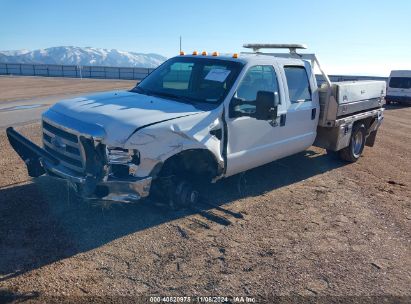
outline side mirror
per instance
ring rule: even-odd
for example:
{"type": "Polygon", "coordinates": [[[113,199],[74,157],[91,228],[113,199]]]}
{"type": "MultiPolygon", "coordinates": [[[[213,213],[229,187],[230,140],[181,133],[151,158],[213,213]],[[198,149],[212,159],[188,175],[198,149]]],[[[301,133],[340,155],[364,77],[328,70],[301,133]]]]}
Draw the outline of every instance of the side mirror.
{"type": "Polygon", "coordinates": [[[255,118],[258,120],[267,120],[274,119],[277,117],[277,113],[279,101],[278,93],[276,92],[262,91],[257,91],[256,105],[255,118]]]}

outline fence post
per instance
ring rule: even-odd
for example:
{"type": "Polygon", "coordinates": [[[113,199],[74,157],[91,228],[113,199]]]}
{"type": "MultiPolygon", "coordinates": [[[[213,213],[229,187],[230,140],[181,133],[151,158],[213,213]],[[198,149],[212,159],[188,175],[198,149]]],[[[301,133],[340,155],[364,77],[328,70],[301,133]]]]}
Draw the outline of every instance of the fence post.
{"type": "Polygon", "coordinates": [[[19,65],[20,75],[22,75],[22,64],[19,65]]]}
{"type": "Polygon", "coordinates": [[[6,62],[6,75],[9,75],[8,70],[8,64],[6,62]]]}

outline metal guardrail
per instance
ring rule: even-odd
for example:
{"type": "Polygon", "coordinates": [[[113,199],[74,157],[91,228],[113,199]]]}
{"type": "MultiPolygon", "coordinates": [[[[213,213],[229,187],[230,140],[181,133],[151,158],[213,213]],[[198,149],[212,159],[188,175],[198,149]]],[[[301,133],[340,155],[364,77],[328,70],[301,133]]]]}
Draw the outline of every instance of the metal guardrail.
{"type": "MultiPolygon", "coordinates": [[[[7,63],[0,63],[0,75],[12,75],[35,76],[58,77],[85,78],[110,79],[140,80],[144,78],[154,70],[153,68],[125,67],[92,66],[61,65],[41,64],[29,64],[7,63]]],[[[329,75],[330,80],[333,82],[340,81],[363,80],[383,80],[387,81],[388,77],[359,76],[339,75],[329,75]]],[[[320,86],[324,81],[321,75],[316,75],[317,82],[320,86]]]]}
{"type": "Polygon", "coordinates": [[[150,68],[128,67],[118,67],[96,66],[84,66],[68,65],[34,64],[0,63],[0,75],[11,75],[34,76],[57,77],[86,78],[112,79],[142,80],[155,69],[150,68]]]}

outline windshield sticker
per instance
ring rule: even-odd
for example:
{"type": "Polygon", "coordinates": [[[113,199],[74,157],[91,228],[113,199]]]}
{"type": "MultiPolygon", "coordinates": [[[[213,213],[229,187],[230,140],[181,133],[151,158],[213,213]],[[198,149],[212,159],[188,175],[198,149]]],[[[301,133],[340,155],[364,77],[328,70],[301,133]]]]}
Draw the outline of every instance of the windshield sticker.
{"type": "Polygon", "coordinates": [[[216,81],[220,82],[224,82],[231,71],[230,70],[220,69],[211,69],[207,75],[206,74],[205,80],[216,81]]]}

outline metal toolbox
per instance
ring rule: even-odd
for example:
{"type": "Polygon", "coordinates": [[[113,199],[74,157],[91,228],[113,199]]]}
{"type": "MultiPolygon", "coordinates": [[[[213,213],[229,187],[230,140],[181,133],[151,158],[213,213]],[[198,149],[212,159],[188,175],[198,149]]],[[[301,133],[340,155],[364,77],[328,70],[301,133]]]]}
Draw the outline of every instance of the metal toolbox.
{"type": "Polygon", "coordinates": [[[328,94],[328,86],[325,84],[319,88],[320,106],[320,115],[319,126],[334,126],[336,120],[347,115],[354,114],[363,111],[382,107],[384,101],[384,97],[386,89],[386,85],[385,81],[348,81],[344,82],[338,82],[332,83],[331,90],[331,94],[328,94]]]}

